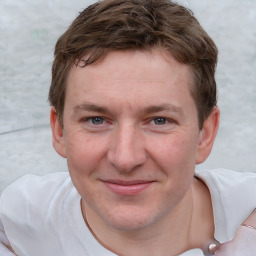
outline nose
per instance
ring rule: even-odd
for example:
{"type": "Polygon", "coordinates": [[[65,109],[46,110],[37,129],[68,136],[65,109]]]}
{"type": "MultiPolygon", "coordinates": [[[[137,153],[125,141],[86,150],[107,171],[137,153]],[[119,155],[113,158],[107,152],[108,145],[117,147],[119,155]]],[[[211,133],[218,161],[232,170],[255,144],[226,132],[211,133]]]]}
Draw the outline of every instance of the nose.
{"type": "Polygon", "coordinates": [[[108,159],[112,165],[114,165],[116,169],[120,172],[130,172],[134,170],[138,167],[141,166],[145,163],[147,156],[144,147],[143,139],[143,135],[134,127],[130,125],[124,126],[124,125],[117,128],[113,135],[110,147],[108,153],[108,159]]]}

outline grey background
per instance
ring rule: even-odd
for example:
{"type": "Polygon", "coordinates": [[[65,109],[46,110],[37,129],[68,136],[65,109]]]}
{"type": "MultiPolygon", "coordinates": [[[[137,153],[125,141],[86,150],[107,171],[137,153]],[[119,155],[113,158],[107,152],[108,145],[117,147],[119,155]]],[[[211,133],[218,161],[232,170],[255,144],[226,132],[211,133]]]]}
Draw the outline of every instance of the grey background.
{"type": "MultiPolygon", "coordinates": [[[[47,100],[47,95],[50,82],[50,72],[54,46],[57,39],[67,28],[71,22],[85,6],[95,1],[88,1],[74,0],[70,1],[52,0],[0,0],[0,156],[0,193],[7,184],[26,173],[32,173],[43,174],[55,171],[67,171],[66,162],[54,152],[51,143],[51,138],[49,124],[49,106],[47,100]]],[[[255,158],[256,138],[256,46],[256,0],[224,0],[220,1],[208,0],[186,0],[177,2],[181,2],[192,10],[202,25],[215,41],[219,49],[219,62],[217,72],[217,80],[219,91],[219,106],[221,110],[221,123],[217,139],[212,154],[205,163],[196,168],[201,169],[209,169],[222,167],[242,171],[251,171],[256,172],[255,158]]]]}

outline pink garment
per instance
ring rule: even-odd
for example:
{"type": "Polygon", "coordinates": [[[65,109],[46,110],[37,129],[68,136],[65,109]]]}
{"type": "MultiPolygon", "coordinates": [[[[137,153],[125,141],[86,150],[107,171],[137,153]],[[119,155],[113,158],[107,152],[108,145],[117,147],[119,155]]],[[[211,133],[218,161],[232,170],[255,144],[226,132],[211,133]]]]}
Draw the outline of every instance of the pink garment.
{"type": "Polygon", "coordinates": [[[256,256],[256,229],[250,228],[244,226],[240,226],[237,231],[236,235],[233,240],[230,241],[222,244],[219,250],[217,251],[216,256],[256,256]]]}

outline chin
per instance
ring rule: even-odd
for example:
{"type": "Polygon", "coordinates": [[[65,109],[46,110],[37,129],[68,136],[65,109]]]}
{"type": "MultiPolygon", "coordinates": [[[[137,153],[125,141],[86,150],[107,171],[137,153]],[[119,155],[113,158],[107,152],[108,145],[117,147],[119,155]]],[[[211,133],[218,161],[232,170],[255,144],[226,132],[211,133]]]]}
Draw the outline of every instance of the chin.
{"type": "Polygon", "coordinates": [[[127,209],[127,207],[124,207],[126,208],[115,210],[111,213],[113,214],[110,213],[108,220],[105,221],[113,228],[114,228],[121,231],[138,231],[147,227],[154,223],[158,218],[156,212],[154,215],[152,212],[148,212],[144,211],[141,209],[133,209],[136,207],[128,207],[131,209],[127,209]]]}

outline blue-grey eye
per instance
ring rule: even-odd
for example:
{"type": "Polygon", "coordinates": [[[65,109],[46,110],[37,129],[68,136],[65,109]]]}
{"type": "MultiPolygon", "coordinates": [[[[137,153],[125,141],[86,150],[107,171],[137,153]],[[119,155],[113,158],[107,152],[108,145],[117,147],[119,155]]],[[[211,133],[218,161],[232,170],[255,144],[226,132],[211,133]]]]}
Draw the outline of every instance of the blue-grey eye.
{"type": "Polygon", "coordinates": [[[153,119],[154,123],[154,124],[158,125],[162,125],[166,124],[167,120],[165,118],[157,117],[159,118],[155,118],[153,119]]]}
{"type": "Polygon", "coordinates": [[[104,120],[102,117],[92,117],[91,120],[92,124],[97,125],[103,124],[104,120]]]}

